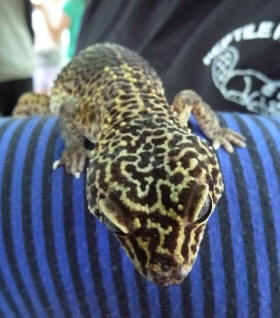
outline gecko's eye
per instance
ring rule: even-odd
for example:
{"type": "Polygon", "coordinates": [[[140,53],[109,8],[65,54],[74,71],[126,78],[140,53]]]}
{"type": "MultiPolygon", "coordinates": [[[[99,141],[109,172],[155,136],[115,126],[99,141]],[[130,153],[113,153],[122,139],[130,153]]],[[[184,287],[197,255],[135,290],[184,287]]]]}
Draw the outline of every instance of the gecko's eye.
{"type": "Polygon", "coordinates": [[[204,221],[208,218],[211,213],[212,209],[212,201],[209,195],[208,195],[206,200],[204,204],[197,217],[197,221],[195,221],[200,223],[204,221]]]}
{"type": "Polygon", "coordinates": [[[102,220],[105,225],[110,232],[113,232],[111,233],[118,236],[122,236],[123,237],[129,235],[125,233],[113,223],[104,215],[102,215],[102,220]]]}

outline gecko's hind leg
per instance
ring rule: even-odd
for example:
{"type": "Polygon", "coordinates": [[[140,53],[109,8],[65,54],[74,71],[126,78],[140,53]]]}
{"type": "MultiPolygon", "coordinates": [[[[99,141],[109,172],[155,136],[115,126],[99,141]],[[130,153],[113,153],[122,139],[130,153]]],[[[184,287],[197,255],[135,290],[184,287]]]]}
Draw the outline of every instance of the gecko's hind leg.
{"type": "Polygon", "coordinates": [[[174,109],[178,114],[179,121],[183,127],[187,125],[187,121],[191,112],[195,116],[198,123],[205,136],[212,140],[213,146],[216,150],[222,146],[231,154],[234,150],[233,145],[241,147],[246,147],[245,139],[240,133],[235,132],[228,128],[224,128],[220,126],[219,121],[217,116],[211,108],[201,99],[197,93],[191,90],[183,90],[176,95],[172,105],[174,109]]]}
{"type": "Polygon", "coordinates": [[[49,116],[50,114],[49,103],[49,96],[44,94],[41,94],[33,92],[26,92],[20,96],[14,109],[12,115],[14,117],[21,117],[37,115],[38,116],[49,116]]]}

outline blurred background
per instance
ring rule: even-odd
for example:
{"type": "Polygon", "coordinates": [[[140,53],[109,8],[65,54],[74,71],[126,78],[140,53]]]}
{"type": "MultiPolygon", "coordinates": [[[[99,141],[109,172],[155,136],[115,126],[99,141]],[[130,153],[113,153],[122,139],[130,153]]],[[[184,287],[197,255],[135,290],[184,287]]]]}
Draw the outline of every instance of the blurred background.
{"type": "Polygon", "coordinates": [[[39,93],[48,94],[58,73],[61,69],[73,56],[75,51],[76,43],[85,6],[86,0],[11,0],[7,1],[0,1],[0,41],[1,45],[0,50],[0,115],[6,116],[10,115],[19,97],[25,92],[32,91],[39,93]]]}
{"type": "Polygon", "coordinates": [[[55,79],[57,74],[64,65],[68,63],[73,56],[75,51],[76,43],[85,6],[85,0],[31,0],[31,15],[32,27],[34,34],[34,43],[35,65],[33,79],[34,91],[40,93],[48,93],[55,79]]]}
{"type": "Polygon", "coordinates": [[[59,71],[74,55],[90,45],[97,43],[110,42],[122,45],[136,52],[146,59],[155,69],[163,82],[167,99],[171,103],[178,92],[186,88],[194,90],[215,110],[230,112],[234,111],[267,115],[280,115],[280,66],[279,62],[280,46],[279,0],[272,0],[266,3],[261,0],[248,0],[244,1],[232,0],[171,0],[151,1],[145,0],[6,0],[0,0],[0,115],[10,116],[19,96],[28,91],[48,94],[59,71]]]}

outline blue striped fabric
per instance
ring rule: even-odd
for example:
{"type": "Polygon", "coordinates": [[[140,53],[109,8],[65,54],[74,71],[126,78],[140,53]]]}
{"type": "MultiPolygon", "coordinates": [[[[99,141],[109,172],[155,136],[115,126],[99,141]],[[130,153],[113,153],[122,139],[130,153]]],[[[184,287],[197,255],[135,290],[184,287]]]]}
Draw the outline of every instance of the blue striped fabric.
{"type": "MultiPolygon", "coordinates": [[[[98,221],[87,211],[85,195],[85,178],[75,179],[66,174],[62,167],[52,172],[52,164],[61,154],[63,147],[56,118],[43,119],[38,117],[22,120],[0,119],[0,317],[38,318],[51,317],[137,318],[236,317],[280,317],[280,119],[236,114],[221,114],[221,123],[247,136],[248,148],[238,150],[231,156],[221,149],[218,154],[225,182],[225,192],[209,222],[198,258],[189,277],[179,286],[160,288],[140,277],[116,241],[98,221]]],[[[192,120],[193,129],[200,134],[197,124],[192,120]]]]}

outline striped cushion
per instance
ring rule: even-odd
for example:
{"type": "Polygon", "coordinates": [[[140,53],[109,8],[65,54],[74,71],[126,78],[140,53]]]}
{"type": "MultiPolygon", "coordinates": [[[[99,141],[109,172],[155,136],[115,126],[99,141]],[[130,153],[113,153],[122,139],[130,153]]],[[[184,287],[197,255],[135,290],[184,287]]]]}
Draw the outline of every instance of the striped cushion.
{"type": "MultiPolygon", "coordinates": [[[[221,120],[223,124],[243,133],[247,137],[248,149],[239,149],[231,156],[221,149],[218,154],[223,172],[226,189],[216,211],[211,218],[201,248],[200,253],[191,273],[182,285],[165,288],[160,288],[142,278],[136,271],[116,241],[107,231],[103,225],[95,220],[86,209],[84,177],[77,180],[65,173],[63,167],[52,172],[52,162],[60,157],[63,146],[56,118],[33,118],[25,120],[0,119],[0,317],[40,317],[72,318],[87,317],[118,317],[122,318],[177,317],[280,317],[280,189],[280,119],[234,114],[221,114],[221,120]]],[[[193,130],[199,131],[196,123],[192,121],[193,130]]]]}

